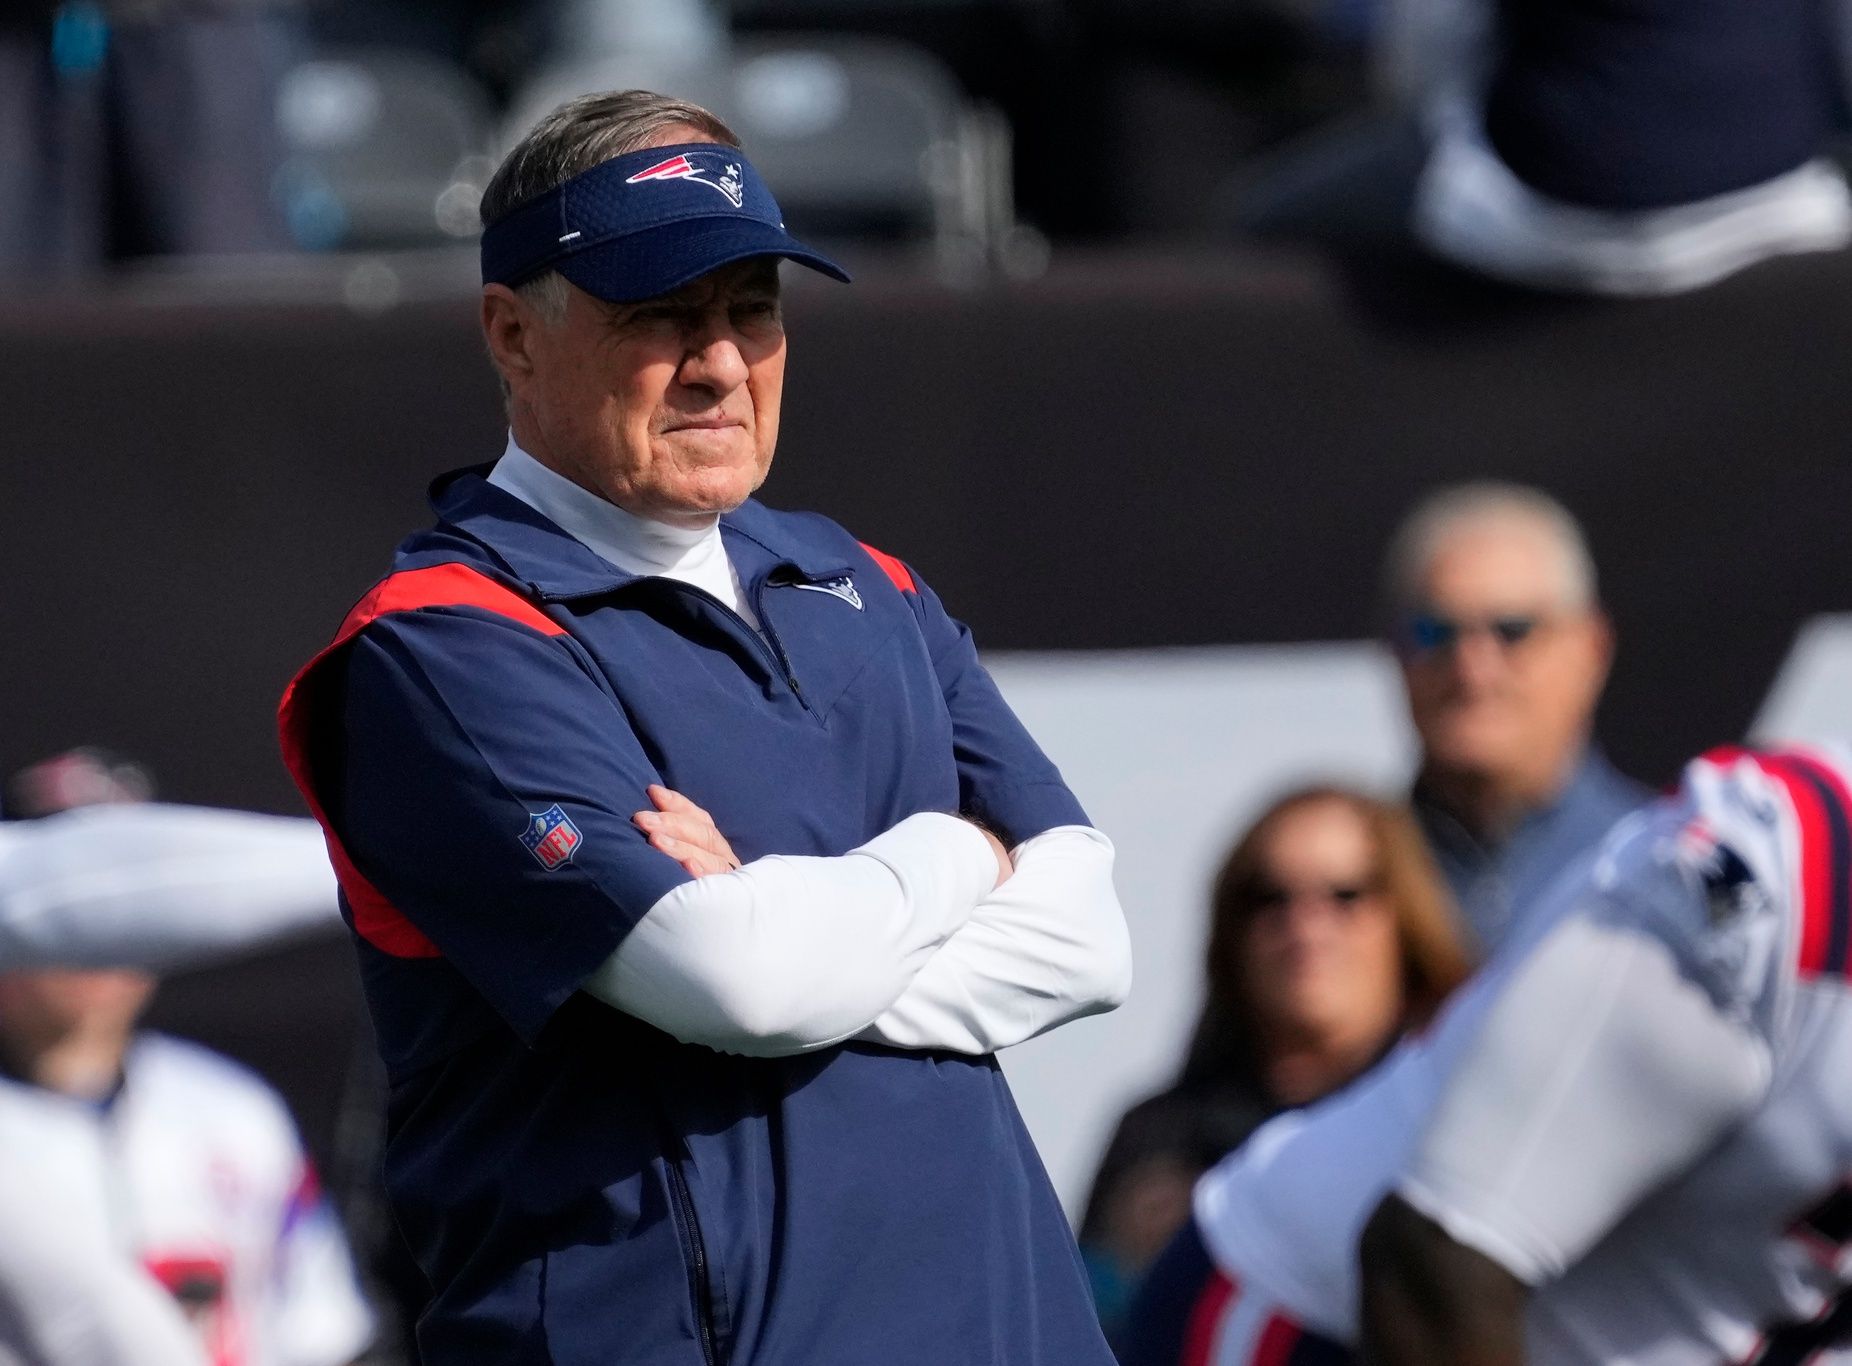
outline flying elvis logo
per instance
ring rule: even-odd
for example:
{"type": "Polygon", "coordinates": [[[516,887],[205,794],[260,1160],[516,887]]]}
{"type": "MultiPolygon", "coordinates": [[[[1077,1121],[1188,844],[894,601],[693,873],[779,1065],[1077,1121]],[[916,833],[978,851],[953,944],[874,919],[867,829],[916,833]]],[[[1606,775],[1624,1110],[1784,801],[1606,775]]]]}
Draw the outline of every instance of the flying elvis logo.
{"type": "Polygon", "coordinates": [[[530,814],[528,822],[520,838],[522,843],[547,871],[553,871],[570,861],[583,836],[578,828],[556,802],[543,812],[530,814]]]}
{"type": "Polygon", "coordinates": [[[859,611],[863,610],[863,601],[849,576],[838,578],[817,583],[794,582],[791,586],[801,590],[825,593],[838,598],[859,611]]]}
{"type": "Polygon", "coordinates": [[[705,185],[723,195],[736,209],[742,207],[744,194],[741,162],[729,161],[718,155],[706,153],[685,153],[655,164],[627,178],[625,184],[634,185],[642,183],[677,180],[687,180],[705,185]]]}

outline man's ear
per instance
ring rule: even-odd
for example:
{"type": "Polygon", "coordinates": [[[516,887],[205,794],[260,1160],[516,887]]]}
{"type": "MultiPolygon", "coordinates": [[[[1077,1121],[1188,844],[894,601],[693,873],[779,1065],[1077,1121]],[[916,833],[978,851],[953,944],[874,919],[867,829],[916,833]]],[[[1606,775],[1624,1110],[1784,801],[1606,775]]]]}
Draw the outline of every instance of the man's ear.
{"type": "Polygon", "coordinates": [[[1590,621],[1593,648],[1599,673],[1598,691],[1605,683],[1612,666],[1616,648],[1616,632],[1611,618],[1603,608],[1598,607],[1592,610],[1590,621]]]}
{"type": "Polygon", "coordinates": [[[483,287],[480,310],[480,322],[491,360],[510,390],[519,390],[534,371],[533,349],[542,320],[531,306],[505,285],[489,284],[483,287]]]}

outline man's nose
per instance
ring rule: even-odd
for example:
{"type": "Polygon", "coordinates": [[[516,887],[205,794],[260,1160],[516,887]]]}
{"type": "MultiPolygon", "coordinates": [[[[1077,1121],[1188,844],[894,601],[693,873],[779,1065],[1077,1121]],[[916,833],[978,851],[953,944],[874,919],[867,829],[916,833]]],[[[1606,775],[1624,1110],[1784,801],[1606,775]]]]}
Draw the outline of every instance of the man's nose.
{"type": "Polygon", "coordinates": [[[746,381],[749,368],[731,324],[708,324],[698,335],[692,336],[677,377],[683,385],[708,389],[718,396],[729,394],[746,381]]]}
{"type": "Polygon", "coordinates": [[[1457,678],[1470,685],[1484,684],[1500,676],[1508,666],[1504,648],[1490,630],[1470,630],[1461,632],[1452,649],[1450,662],[1457,678]]]}

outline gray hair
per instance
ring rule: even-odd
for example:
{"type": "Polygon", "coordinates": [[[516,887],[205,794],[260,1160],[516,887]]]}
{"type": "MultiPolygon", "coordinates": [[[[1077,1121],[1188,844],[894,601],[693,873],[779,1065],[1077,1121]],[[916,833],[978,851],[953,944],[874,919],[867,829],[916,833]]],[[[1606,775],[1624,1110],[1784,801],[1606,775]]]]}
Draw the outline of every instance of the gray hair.
{"type": "MultiPolygon", "coordinates": [[[[507,154],[484,190],[479,213],[485,227],[571,178],[619,156],[661,143],[664,135],[675,129],[692,128],[704,139],[739,148],[741,140],[717,115],[695,104],[641,89],[583,95],[564,103],[542,118],[507,154]]],[[[519,285],[516,290],[550,323],[565,316],[567,283],[556,271],[548,271],[519,285]]]]}
{"type": "Polygon", "coordinates": [[[1514,528],[1542,534],[1557,550],[1561,567],[1561,606],[1568,611],[1593,608],[1598,602],[1596,569],[1581,526],[1562,503],[1537,488],[1513,483],[1482,481],[1442,488],[1426,497],[1406,516],[1391,541],[1384,565],[1382,589],[1384,611],[1390,620],[1416,603],[1424,575],[1446,539],[1464,529],[1514,528]]]}

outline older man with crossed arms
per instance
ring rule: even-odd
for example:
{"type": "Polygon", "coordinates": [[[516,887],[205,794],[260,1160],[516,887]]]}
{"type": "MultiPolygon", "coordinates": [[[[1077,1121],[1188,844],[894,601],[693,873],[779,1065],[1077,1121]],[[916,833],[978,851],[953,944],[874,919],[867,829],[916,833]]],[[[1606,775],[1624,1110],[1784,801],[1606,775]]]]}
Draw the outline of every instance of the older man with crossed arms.
{"type": "Polygon", "coordinates": [[[402,544],[394,566],[285,696],[286,757],[329,835],[392,1088],[386,1169],[399,1220],[436,1291],[419,1333],[430,1362],[769,1366],[1109,1366],[1070,1233],[992,1052],[1118,1002],[1128,989],[1127,935],[1111,882],[1112,851],[979,667],[971,639],[909,568],[816,515],[775,512],[751,500],[774,453],[785,355],[777,259],[846,279],[838,266],[794,239],[730,130],[706,110],[641,92],[585,97],[550,114],[511,152],[484,196],[482,328],[509,399],[511,440],[496,464],[443,477],[432,489],[438,525],[402,544]]]}

